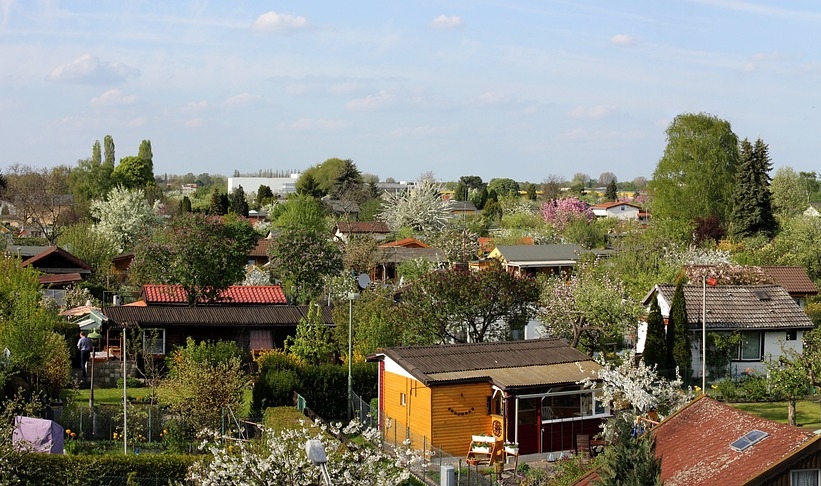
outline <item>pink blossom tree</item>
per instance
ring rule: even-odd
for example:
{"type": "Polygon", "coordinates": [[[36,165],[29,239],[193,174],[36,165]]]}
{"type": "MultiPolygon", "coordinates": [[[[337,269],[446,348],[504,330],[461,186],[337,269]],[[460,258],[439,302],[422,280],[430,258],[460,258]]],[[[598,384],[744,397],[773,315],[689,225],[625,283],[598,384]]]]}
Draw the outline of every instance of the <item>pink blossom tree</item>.
{"type": "Polygon", "coordinates": [[[567,197],[565,198],[546,201],[540,208],[541,213],[545,221],[553,225],[557,231],[562,231],[571,223],[581,220],[592,221],[595,217],[588,204],[576,197],[567,197]]]}

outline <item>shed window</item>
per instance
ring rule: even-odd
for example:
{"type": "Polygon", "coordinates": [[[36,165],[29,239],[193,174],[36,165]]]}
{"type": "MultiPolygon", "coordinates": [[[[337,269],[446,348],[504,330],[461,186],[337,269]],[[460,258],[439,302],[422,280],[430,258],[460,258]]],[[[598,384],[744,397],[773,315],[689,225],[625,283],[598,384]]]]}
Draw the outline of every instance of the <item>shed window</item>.
{"type": "Polygon", "coordinates": [[[144,329],[143,338],[143,352],[147,355],[165,355],[165,329],[152,328],[144,329]]]}
{"type": "Polygon", "coordinates": [[[743,361],[760,361],[762,357],[762,350],[763,332],[741,332],[741,341],[739,345],[738,360],[743,361]]]}
{"type": "Polygon", "coordinates": [[[407,398],[405,393],[400,393],[400,405],[402,406],[406,406],[407,404],[407,398]]]}
{"type": "Polygon", "coordinates": [[[793,341],[797,340],[797,330],[794,329],[786,331],[786,341],[793,341]]]}

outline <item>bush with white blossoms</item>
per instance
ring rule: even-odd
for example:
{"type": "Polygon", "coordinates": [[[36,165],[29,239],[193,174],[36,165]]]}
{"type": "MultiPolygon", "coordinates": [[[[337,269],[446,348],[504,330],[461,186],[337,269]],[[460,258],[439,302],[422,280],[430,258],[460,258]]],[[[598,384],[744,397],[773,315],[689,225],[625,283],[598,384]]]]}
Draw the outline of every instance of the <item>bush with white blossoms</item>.
{"type": "Polygon", "coordinates": [[[375,444],[380,444],[378,430],[365,428],[360,422],[355,421],[343,429],[339,423],[327,426],[319,422],[312,425],[301,422],[301,427],[277,431],[263,429],[263,439],[251,441],[238,441],[221,437],[213,432],[201,445],[201,449],[207,449],[213,457],[209,457],[195,463],[189,470],[187,479],[198,485],[209,486],[257,486],[268,485],[297,486],[323,484],[321,469],[309,461],[305,451],[306,442],[310,439],[320,440],[324,445],[328,461],[326,466],[333,485],[376,485],[393,486],[401,484],[409,478],[409,467],[422,460],[418,453],[409,449],[398,448],[387,451],[375,444]],[[344,445],[330,435],[341,432],[347,436],[360,435],[365,439],[364,445],[351,443],[344,445]]]}
{"type": "MultiPolygon", "coordinates": [[[[599,390],[598,400],[612,404],[617,409],[613,416],[632,422],[638,414],[655,410],[662,419],[679,409],[693,398],[692,390],[682,388],[682,380],[676,369],[676,379],[669,380],[659,376],[655,366],[647,366],[643,360],[636,360],[635,352],[633,350],[621,358],[621,362],[610,362],[601,357],[595,359],[602,366],[595,374],[598,379],[589,377],[579,382],[585,388],[599,390]]],[[[613,425],[606,421],[603,426],[606,437],[610,431],[607,429],[613,425]]]]}

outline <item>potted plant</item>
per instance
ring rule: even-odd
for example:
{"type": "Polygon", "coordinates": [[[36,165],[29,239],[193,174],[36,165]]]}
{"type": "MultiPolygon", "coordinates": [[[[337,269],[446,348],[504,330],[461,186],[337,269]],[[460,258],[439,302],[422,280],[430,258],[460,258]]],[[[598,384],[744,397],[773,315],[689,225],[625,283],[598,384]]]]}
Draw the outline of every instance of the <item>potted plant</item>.
{"type": "Polygon", "coordinates": [[[490,443],[495,442],[496,438],[491,435],[487,434],[479,434],[475,435],[472,435],[472,438],[473,442],[481,442],[490,443]]]}
{"type": "Polygon", "coordinates": [[[505,453],[518,455],[519,451],[519,447],[518,443],[514,442],[506,442],[505,441],[504,446],[505,453]]]}
{"type": "Polygon", "coordinates": [[[489,453],[491,448],[490,444],[482,442],[474,442],[471,449],[473,452],[488,453],[489,453]]]}

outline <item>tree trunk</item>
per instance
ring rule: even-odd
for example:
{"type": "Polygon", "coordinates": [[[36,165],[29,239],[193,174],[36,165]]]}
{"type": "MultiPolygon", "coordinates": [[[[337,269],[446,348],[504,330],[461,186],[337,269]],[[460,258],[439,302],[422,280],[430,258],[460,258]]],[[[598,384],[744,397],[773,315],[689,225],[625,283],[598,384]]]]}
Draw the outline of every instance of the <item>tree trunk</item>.
{"type": "Polygon", "coordinates": [[[796,400],[792,399],[788,401],[788,424],[792,426],[796,426],[796,400]]]}

